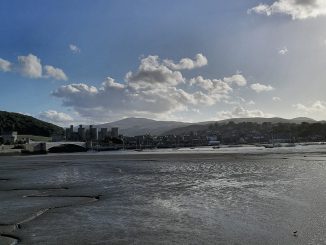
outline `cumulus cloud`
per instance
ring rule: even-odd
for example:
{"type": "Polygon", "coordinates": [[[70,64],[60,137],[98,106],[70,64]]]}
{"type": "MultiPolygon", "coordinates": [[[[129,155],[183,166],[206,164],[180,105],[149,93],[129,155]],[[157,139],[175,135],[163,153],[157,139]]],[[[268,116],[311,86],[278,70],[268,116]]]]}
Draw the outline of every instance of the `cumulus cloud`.
{"type": "Polygon", "coordinates": [[[99,92],[97,88],[93,86],[89,86],[86,84],[80,83],[78,84],[71,84],[62,86],[59,88],[54,92],[52,92],[56,95],[64,97],[68,95],[78,94],[93,95],[98,93],[99,92]]]}
{"type": "Polygon", "coordinates": [[[264,117],[269,116],[265,114],[260,110],[249,110],[245,108],[240,105],[239,105],[235,107],[230,111],[222,111],[217,114],[218,119],[223,119],[236,118],[240,118],[257,117],[264,117]]]}
{"type": "Polygon", "coordinates": [[[143,58],[137,72],[136,73],[128,72],[126,76],[126,80],[128,80],[130,85],[135,89],[143,88],[156,87],[161,85],[165,86],[166,84],[174,86],[186,82],[182,75],[180,71],[173,71],[161,62],[158,56],[154,56],[150,55],[149,57],[143,58]]]}
{"type": "Polygon", "coordinates": [[[131,115],[156,115],[164,113],[170,113],[185,110],[188,106],[203,105],[213,105],[219,98],[219,96],[211,96],[200,91],[192,93],[187,92],[183,89],[172,86],[144,87],[133,86],[132,82],[125,84],[116,83],[112,78],[108,78],[99,88],[85,84],[72,84],[63,86],[52,92],[53,95],[63,99],[63,105],[73,108],[83,116],[90,117],[99,118],[103,116],[110,116],[126,114],[131,115]]]}
{"type": "Polygon", "coordinates": [[[245,86],[247,84],[247,80],[246,79],[243,75],[239,74],[235,74],[237,75],[234,75],[230,77],[226,77],[222,80],[224,80],[224,82],[231,84],[235,83],[236,84],[239,86],[245,86]]]}
{"type": "Polygon", "coordinates": [[[1,58],[0,59],[0,71],[7,72],[11,70],[11,63],[8,61],[1,58]]]}
{"type": "Polygon", "coordinates": [[[287,48],[288,47],[283,47],[285,48],[280,49],[278,53],[281,55],[285,55],[289,52],[287,48]]]}
{"type": "Polygon", "coordinates": [[[202,54],[200,53],[195,56],[194,60],[193,60],[189,58],[184,58],[179,61],[179,63],[174,63],[174,61],[166,59],[165,61],[164,59],[164,65],[171,69],[176,70],[181,70],[186,69],[190,70],[192,69],[201,67],[207,65],[208,63],[207,58],[202,54]]]}
{"type": "Polygon", "coordinates": [[[53,67],[54,66],[47,65],[45,67],[44,65],[45,77],[51,77],[57,80],[64,80],[64,81],[68,80],[67,76],[66,75],[62,69],[53,67]]]}
{"type": "Polygon", "coordinates": [[[248,83],[247,82],[246,78],[242,75],[241,74],[237,74],[229,77],[225,77],[224,79],[205,79],[201,76],[196,77],[189,80],[190,85],[196,85],[196,86],[201,88],[212,94],[216,93],[221,94],[227,94],[233,90],[231,87],[234,83],[235,84],[239,86],[244,86],[248,83]]]}
{"type": "Polygon", "coordinates": [[[293,105],[295,109],[306,114],[320,112],[326,112],[326,102],[318,100],[319,101],[315,101],[313,104],[309,105],[304,105],[300,103],[293,105]]]}
{"type": "Polygon", "coordinates": [[[281,101],[281,98],[279,97],[274,97],[271,99],[275,102],[277,102],[281,101]]]}
{"type": "Polygon", "coordinates": [[[248,10],[248,14],[253,12],[259,14],[264,14],[268,16],[275,14],[283,14],[291,16],[293,20],[297,19],[304,20],[302,19],[315,18],[321,16],[326,15],[326,0],[278,0],[270,4],[264,4],[262,3],[248,10]]]}
{"type": "Polygon", "coordinates": [[[81,51],[79,47],[77,45],[73,44],[69,44],[69,48],[71,52],[76,53],[80,53],[81,51]]]}
{"type": "Polygon", "coordinates": [[[10,72],[14,72],[17,71],[22,75],[31,78],[35,79],[44,78],[53,78],[57,80],[63,80],[65,81],[69,79],[62,69],[49,65],[42,66],[41,61],[38,57],[32,54],[28,54],[27,56],[19,56],[17,57],[18,61],[18,64],[13,64],[6,60],[0,58],[0,71],[10,72]],[[11,68],[14,67],[13,69],[11,68]]]}
{"type": "Polygon", "coordinates": [[[20,70],[23,75],[32,78],[41,78],[42,76],[42,69],[41,60],[36,56],[32,54],[30,54],[26,56],[18,56],[18,61],[20,65],[20,70]]]}
{"type": "Polygon", "coordinates": [[[66,125],[69,123],[73,122],[73,118],[69,115],[65,113],[56,111],[57,110],[50,110],[42,112],[41,112],[38,117],[42,120],[52,123],[60,125],[66,125]]]}
{"type": "Polygon", "coordinates": [[[62,100],[64,106],[71,107],[80,114],[83,118],[95,118],[99,121],[104,121],[108,119],[117,118],[125,116],[147,116],[153,118],[162,118],[162,115],[169,117],[173,116],[175,112],[182,112],[191,111],[202,106],[212,106],[223,99],[227,98],[232,91],[232,84],[238,84],[236,80],[245,79],[234,77],[231,82],[227,82],[222,79],[206,79],[200,76],[187,80],[180,71],[171,68],[157,56],[150,55],[141,59],[140,64],[137,70],[133,72],[128,72],[125,77],[125,81],[121,83],[109,77],[99,86],[94,86],[84,83],[75,83],[62,86],[52,92],[52,95],[62,100]]]}
{"type": "Polygon", "coordinates": [[[251,89],[258,93],[270,91],[274,90],[274,88],[270,85],[266,85],[258,83],[254,83],[256,84],[251,84],[251,89]]]}
{"type": "Polygon", "coordinates": [[[190,79],[189,83],[191,84],[189,85],[195,85],[203,89],[209,93],[212,94],[227,94],[232,91],[232,89],[229,85],[229,84],[224,81],[217,79],[205,79],[201,76],[198,76],[198,77],[190,79]]]}

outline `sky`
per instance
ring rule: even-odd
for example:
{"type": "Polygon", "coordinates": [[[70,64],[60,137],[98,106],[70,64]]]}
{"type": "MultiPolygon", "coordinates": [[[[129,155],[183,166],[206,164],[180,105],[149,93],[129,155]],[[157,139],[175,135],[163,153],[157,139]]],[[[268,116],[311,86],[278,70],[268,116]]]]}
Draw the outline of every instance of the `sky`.
{"type": "Polygon", "coordinates": [[[105,123],[128,117],[143,117],[160,120],[172,120],[194,122],[244,117],[281,117],[285,118],[308,117],[318,120],[326,120],[326,2],[322,0],[132,0],[75,0],[65,1],[31,0],[27,1],[11,0],[1,0],[0,8],[0,110],[18,112],[63,126],[82,123],[105,123]]]}

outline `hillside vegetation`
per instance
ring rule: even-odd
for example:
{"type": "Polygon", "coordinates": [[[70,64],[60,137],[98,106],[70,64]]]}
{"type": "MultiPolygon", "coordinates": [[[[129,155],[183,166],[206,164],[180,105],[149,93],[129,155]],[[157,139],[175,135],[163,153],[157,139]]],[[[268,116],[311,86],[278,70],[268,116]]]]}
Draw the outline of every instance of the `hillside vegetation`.
{"type": "Polygon", "coordinates": [[[250,122],[244,122],[236,123],[232,121],[225,123],[218,123],[218,122],[205,125],[193,125],[172,130],[165,134],[186,135],[192,135],[203,136],[213,134],[217,135],[219,140],[220,140],[224,143],[241,143],[240,141],[249,143],[268,142],[274,139],[286,139],[291,142],[310,141],[326,141],[326,123],[322,122],[309,123],[305,122],[299,123],[274,123],[266,122],[262,123],[250,122]]]}
{"type": "Polygon", "coordinates": [[[53,124],[42,121],[32,117],[17,113],[8,112],[4,111],[0,111],[0,131],[17,131],[21,135],[35,135],[47,137],[51,136],[53,134],[57,134],[64,135],[64,130],[60,127],[53,124]]]}
{"type": "Polygon", "coordinates": [[[252,125],[258,129],[262,127],[262,125],[270,125],[267,127],[274,126],[278,124],[286,124],[294,126],[304,123],[311,124],[322,124],[325,122],[321,121],[319,122],[312,119],[303,117],[290,119],[278,118],[277,117],[271,118],[266,118],[256,117],[254,118],[236,118],[228,119],[217,121],[204,122],[196,123],[186,126],[180,127],[165,131],[162,135],[183,135],[188,134],[191,132],[204,132],[209,131],[213,128],[218,131],[233,130],[237,131],[250,130],[246,127],[252,125]],[[233,125],[230,127],[226,125],[233,125]]]}

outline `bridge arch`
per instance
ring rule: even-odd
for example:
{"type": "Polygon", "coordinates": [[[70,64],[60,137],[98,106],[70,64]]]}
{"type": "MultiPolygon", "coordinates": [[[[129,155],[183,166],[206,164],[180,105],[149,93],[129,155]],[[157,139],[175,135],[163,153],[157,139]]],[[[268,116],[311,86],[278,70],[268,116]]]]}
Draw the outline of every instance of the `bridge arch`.
{"type": "Polygon", "coordinates": [[[55,145],[54,145],[48,148],[47,146],[47,151],[51,153],[66,153],[79,152],[83,152],[87,151],[86,147],[78,144],[68,143],[63,143],[65,144],[55,145]]]}

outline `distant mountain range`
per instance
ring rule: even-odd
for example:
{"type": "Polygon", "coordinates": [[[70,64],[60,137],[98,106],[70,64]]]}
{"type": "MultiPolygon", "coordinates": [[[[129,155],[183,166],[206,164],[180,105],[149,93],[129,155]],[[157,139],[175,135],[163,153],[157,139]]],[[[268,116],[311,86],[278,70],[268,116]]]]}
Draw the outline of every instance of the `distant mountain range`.
{"type": "Polygon", "coordinates": [[[265,118],[257,117],[255,118],[236,118],[217,121],[210,121],[195,123],[191,123],[172,121],[159,121],[143,118],[128,118],[113,122],[97,125],[94,127],[100,128],[107,127],[105,128],[119,127],[119,133],[128,136],[145,135],[143,134],[160,135],[175,134],[186,133],[186,132],[203,130],[207,128],[209,124],[217,123],[221,124],[225,124],[231,121],[235,123],[248,122],[258,123],[260,124],[265,122],[278,123],[292,123],[299,124],[303,122],[310,123],[318,122],[310,118],[300,117],[292,119],[286,119],[274,117],[275,118],[265,118]]]}
{"type": "MultiPolygon", "coordinates": [[[[312,119],[304,117],[300,117],[291,119],[277,118],[278,117],[270,118],[264,118],[258,117],[254,118],[236,118],[217,121],[209,121],[196,123],[192,123],[172,121],[160,121],[143,118],[127,118],[113,122],[103,124],[93,125],[98,128],[106,128],[119,127],[119,133],[128,136],[132,136],[148,134],[155,135],[181,134],[193,131],[207,130],[209,125],[217,123],[220,124],[225,124],[231,121],[235,123],[247,122],[258,123],[270,122],[275,124],[278,123],[290,123],[301,124],[302,122],[311,123],[319,122],[312,119]]],[[[7,131],[13,130],[18,131],[18,134],[27,134],[45,136],[49,136],[53,134],[64,134],[63,128],[47,122],[42,121],[32,117],[17,113],[8,112],[4,111],[0,111],[0,129],[7,131]]],[[[324,123],[326,121],[318,121],[324,123]]]]}
{"type": "Polygon", "coordinates": [[[252,123],[256,123],[260,124],[265,123],[269,123],[276,124],[281,123],[300,124],[304,122],[307,123],[315,123],[319,121],[317,121],[309,118],[301,117],[291,119],[277,118],[279,117],[267,118],[257,117],[253,118],[239,118],[227,119],[218,121],[214,121],[204,122],[193,124],[183,127],[181,127],[166,131],[164,134],[166,135],[173,134],[177,135],[184,134],[189,134],[189,132],[194,131],[192,132],[208,130],[208,126],[211,124],[226,124],[230,122],[233,122],[237,124],[247,122],[252,123]]]}
{"type": "Polygon", "coordinates": [[[98,125],[94,127],[101,128],[106,128],[119,127],[119,133],[128,136],[133,136],[149,134],[154,135],[159,135],[163,134],[167,131],[172,130],[176,128],[184,127],[192,124],[188,123],[173,121],[159,121],[143,118],[128,118],[117,121],[98,125]]]}

